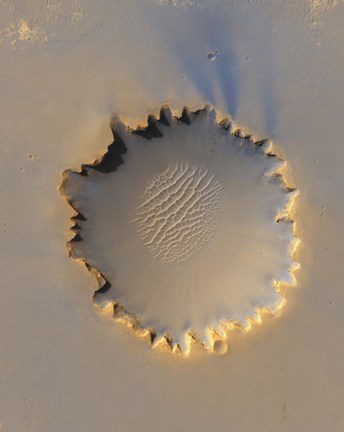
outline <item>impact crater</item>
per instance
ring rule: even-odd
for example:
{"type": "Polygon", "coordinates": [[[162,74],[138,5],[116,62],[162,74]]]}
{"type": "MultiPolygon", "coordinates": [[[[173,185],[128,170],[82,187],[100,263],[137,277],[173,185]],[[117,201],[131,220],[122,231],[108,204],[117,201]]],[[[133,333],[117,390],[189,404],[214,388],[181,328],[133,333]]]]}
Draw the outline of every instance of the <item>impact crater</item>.
{"type": "Polygon", "coordinates": [[[198,341],[210,352],[224,354],[227,350],[228,331],[235,326],[247,331],[253,324],[262,322],[262,312],[277,314],[286,303],[281,291],[282,286],[295,285],[294,272],[298,266],[293,257],[298,241],[295,235],[291,211],[298,190],[287,187],[283,174],[287,163],[273,154],[271,140],[255,140],[253,136],[244,133],[228,118],[218,121],[215,110],[209,106],[194,112],[185,108],[179,118],[167,107],[162,107],[159,119],[149,115],[147,126],[132,130],[117,118],[111,124],[114,139],[101,159],[82,165],[79,171],[68,169],[63,172],[60,191],[73,210],[73,238],[67,243],[70,256],[84,265],[96,278],[98,286],[94,293],[93,300],[98,309],[114,320],[130,325],[138,335],[149,335],[153,346],[167,346],[172,351],[188,355],[193,341],[198,341]]]}

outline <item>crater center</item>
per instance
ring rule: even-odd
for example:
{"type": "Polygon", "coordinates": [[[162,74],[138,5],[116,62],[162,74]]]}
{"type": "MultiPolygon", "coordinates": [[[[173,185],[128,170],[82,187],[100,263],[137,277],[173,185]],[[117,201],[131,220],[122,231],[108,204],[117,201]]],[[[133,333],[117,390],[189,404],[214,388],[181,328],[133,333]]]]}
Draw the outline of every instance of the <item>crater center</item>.
{"type": "Polygon", "coordinates": [[[137,208],[137,217],[135,221],[140,235],[144,243],[157,259],[167,262],[182,262],[193,258],[213,236],[218,212],[222,186],[213,174],[208,172],[207,168],[181,163],[172,167],[168,167],[165,171],[148,181],[142,199],[142,203],[137,208]]]}

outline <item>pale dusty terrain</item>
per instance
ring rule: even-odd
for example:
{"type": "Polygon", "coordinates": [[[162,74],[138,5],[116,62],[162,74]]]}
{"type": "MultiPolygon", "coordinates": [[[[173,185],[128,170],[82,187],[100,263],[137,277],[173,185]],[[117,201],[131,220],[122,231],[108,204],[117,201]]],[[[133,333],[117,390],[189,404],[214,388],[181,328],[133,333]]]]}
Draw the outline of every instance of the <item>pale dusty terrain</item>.
{"type": "Polygon", "coordinates": [[[343,430],[344,333],[343,314],[344,302],[342,253],[344,246],[342,223],[344,215],[343,77],[344,73],[343,43],[344,1],[228,1],[222,0],[122,1],[1,1],[0,6],[0,150],[1,301],[0,306],[0,432],[149,431],[301,431],[339,431],[343,430]],[[297,273],[298,285],[286,291],[287,305],[278,319],[264,318],[262,325],[246,334],[231,332],[229,354],[216,357],[196,348],[187,359],[152,350],[147,340],[139,339],[123,326],[101,320],[92,307],[93,279],[84,268],[68,258],[65,245],[68,237],[70,210],[57,191],[61,171],[99,157],[113,138],[108,124],[112,115],[121,114],[131,125],[144,124],[148,113],[157,113],[164,102],[179,110],[185,105],[198,109],[208,102],[260,136],[273,138],[276,151],[288,162],[287,183],[300,189],[293,214],[300,243],[296,257],[302,268],[297,273]]]}

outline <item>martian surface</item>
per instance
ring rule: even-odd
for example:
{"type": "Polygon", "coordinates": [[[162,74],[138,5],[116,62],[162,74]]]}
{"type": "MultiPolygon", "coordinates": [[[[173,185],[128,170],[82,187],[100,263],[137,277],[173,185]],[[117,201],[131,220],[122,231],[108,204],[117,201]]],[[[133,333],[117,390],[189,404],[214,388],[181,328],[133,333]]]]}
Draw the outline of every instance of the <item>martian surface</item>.
{"type": "Polygon", "coordinates": [[[0,284],[0,432],[123,431],[133,432],[216,431],[338,432],[343,430],[344,346],[343,234],[344,206],[343,86],[344,2],[340,0],[71,0],[0,0],[0,156],[0,284]]]}

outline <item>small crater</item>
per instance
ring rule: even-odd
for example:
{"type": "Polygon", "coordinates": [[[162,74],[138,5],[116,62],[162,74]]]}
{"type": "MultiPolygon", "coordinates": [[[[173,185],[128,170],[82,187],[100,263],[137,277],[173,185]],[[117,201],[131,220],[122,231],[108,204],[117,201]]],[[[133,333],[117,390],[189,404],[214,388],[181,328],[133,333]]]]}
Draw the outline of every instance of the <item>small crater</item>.
{"type": "Polygon", "coordinates": [[[215,341],[213,346],[213,350],[216,354],[221,355],[222,355],[226,354],[228,350],[228,346],[227,342],[219,339],[215,341]]]}
{"type": "Polygon", "coordinates": [[[207,56],[207,57],[210,61],[214,61],[217,60],[217,59],[219,52],[220,51],[216,50],[213,52],[209,52],[207,56]]]}

